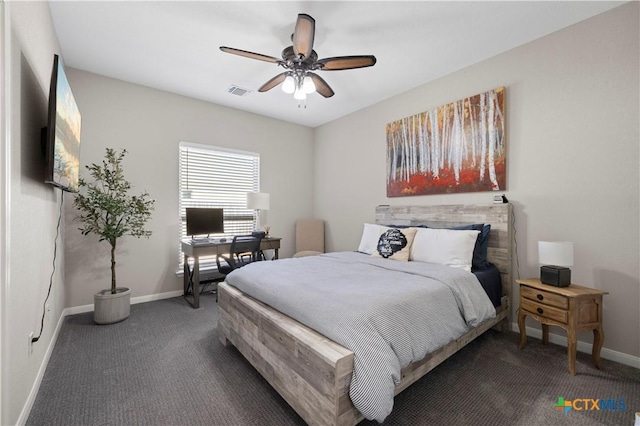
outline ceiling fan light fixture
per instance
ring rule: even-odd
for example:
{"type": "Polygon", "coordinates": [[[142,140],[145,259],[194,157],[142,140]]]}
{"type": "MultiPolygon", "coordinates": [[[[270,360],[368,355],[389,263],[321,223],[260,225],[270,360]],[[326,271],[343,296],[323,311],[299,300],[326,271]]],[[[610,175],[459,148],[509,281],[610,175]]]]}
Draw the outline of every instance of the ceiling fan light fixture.
{"type": "Polygon", "coordinates": [[[297,100],[305,100],[307,97],[307,93],[305,93],[305,91],[300,88],[299,88],[295,90],[294,94],[294,98],[297,100]]]}
{"type": "Polygon", "coordinates": [[[294,80],[293,76],[289,75],[285,78],[285,79],[282,85],[282,89],[285,93],[290,94],[294,93],[296,88],[295,80],[294,80]]]}
{"type": "Polygon", "coordinates": [[[310,94],[316,92],[316,88],[314,83],[310,76],[305,76],[303,80],[303,85],[302,89],[306,94],[310,94]]]}
{"type": "MultiPolygon", "coordinates": [[[[220,48],[223,52],[245,57],[251,59],[269,62],[282,67],[286,70],[272,78],[259,88],[258,92],[266,92],[281,84],[282,91],[288,94],[293,94],[295,99],[299,101],[304,101],[309,93],[317,93],[326,98],[332,97],[334,92],[324,79],[312,71],[328,71],[345,70],[370,67],[376,64],[376,58],[372,55],[361,55],[341,56],[318,59],[318,54],[313,48],[315,36],[315,20],[307,14],[298,14],[294,32],[291,37],[292,45],[284,48],[281,55],[282,59],[249,51],[222,46],[220,48]]],[[[303,103],[299,102],[299,107],[303,103]]]]}

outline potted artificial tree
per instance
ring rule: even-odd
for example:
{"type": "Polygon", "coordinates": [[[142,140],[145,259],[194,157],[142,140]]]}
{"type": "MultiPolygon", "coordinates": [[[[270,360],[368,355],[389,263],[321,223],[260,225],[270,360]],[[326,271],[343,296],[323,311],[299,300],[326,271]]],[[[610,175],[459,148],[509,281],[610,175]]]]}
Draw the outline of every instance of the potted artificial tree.
{"type": "Polygon", "coordinates": [[[149,199],[149,195],[146,191],[139,195],[129,195],[130,184],[124,177],[121,163],[127,151],[123,150],[119,153],[108,147],[102,165],[93,164],[86,167],[94,181],[90,183],[80,177],[79,184],[80,191],[73,202],[79,213],[75,219],[83,224],[79,229],[83,235],[96,234],[100,241],[107,241],[111,247],[111,288],[100,291],[94,295],[94,321],[99,324],[109,324],[125,320],[130,314],[130,289],[116,286],[115,255],[117,240],[127,234],[138,238],[150,236],[152,232],[143,228],[151,215],[155,200],[149,199]]]}

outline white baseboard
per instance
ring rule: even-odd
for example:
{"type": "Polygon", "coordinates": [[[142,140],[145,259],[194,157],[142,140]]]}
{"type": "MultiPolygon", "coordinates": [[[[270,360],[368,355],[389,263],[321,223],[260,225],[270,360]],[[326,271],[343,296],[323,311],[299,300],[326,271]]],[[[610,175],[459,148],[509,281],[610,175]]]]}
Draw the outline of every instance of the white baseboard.
{"type": "MultiPolygon", "coordinates": [[[[609,349],[604,346],[601,350],[601,358],[607,359],[613,361],[626,365],[640,369],[640,357],[638,357],[609,349]]],[[[549,342],[566,347],[568,346],[566,336],[549,333],[549,342]]],[[[591,344],[580,341],[577,342],[577,350],[586,353],[591,354],[592,348],[592,344],[591,344]]],[[[542,339],[542,330],[530,327],[526,327],[527,336],[542,339]]],[[[512,323],[512,331],[519,333],[519,328],[517,323],[512,323]]]]}
{"type": "Polygon", "coordinates": [[[183,290],[177,290],[169,292],[148,295],[135,297],[131,299],[131,303],[134,304],[143,303],[165,299],[169,298],[178,297],[183,295],[183,290]]]}
{"type": "MultiPolygon", "coordinates": [[[[168,292],[163,293],[140,296],[131,298],[130,304],[135,304],[142,303],[159,300],[176,297],[183,295],[183,290],[178,290],[174,291],[168,292]]],[[[63,311],[63,316],[71,315],[88,312],[92,312],[94,309],[94,304],[87,304],[89,305],[84,305],[68,308],[63,311]]]]}
{"type": "Polygon", "coordinates": [[[54,348],[65,317],[66,308],[60,316],[53,334],[45,353],[41,364],[30,392],[23,408],[15,425],[25,425],[28,418],[36,398],[51,355],[54,348]]]}
{"type": "MultiPolygon", "coordinates": [[[[64,320],[66,316],[93,311],[94,305],[90,304],[70,308],[66,308],[62,311],[51,340],[47,348],[33,385],[24,406],[15,425],[25,425],[36,398],[45,372],[64,320]]],[[[181,296],[184,292],[181,290],[174,291],[131,298],[131,304],[135,304],[142,303],[181,296]]]]}

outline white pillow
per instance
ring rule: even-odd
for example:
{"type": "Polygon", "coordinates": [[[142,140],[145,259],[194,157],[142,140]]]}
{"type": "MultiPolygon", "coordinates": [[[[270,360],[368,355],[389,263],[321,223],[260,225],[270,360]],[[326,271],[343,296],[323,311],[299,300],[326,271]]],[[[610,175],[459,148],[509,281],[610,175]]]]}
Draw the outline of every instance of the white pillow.
{"type": "Polygon", "coordinates": [[[458,230],[427,228],[419,228],[415,235],[411,251],[410,260],[445,265],[471,271],[473,252],[479,231],[475,230],[458,230]]]}
{"type": "Polygon", "coordinates": [[[390,228],[382,225],[365,223],[358,251],[364,253],[371,255],[377,250],[377,245],[380,237],[385,231],[390,228]]]}

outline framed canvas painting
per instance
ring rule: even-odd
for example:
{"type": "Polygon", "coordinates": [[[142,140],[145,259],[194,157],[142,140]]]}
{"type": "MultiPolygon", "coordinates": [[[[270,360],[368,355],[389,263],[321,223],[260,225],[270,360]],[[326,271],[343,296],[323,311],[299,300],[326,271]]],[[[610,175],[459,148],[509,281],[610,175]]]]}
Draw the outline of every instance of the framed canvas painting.
{"type": "Polygon", "coordinates": [[[387,153],[387,197],[486,191],[504,191],[506,187],[506,158],[504,86],[472,96],[387,124],[386,129],[387,153]]]}

